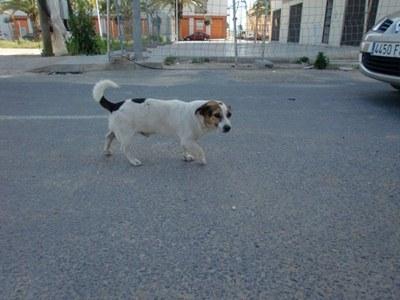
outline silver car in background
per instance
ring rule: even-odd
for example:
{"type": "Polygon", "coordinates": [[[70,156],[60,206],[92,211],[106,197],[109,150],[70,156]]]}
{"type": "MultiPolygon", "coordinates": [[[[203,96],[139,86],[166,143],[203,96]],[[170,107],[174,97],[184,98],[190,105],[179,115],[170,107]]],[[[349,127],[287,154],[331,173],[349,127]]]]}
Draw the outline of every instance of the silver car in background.
{"type": "Polygon", "coordinates": [[[367,76],[390,84],[396,89],[400,90],[400,11],[399,11],[380,20],[370,31],[366,33],[361,44],[361,52],[359,57],[360,71],[367,76]]]}

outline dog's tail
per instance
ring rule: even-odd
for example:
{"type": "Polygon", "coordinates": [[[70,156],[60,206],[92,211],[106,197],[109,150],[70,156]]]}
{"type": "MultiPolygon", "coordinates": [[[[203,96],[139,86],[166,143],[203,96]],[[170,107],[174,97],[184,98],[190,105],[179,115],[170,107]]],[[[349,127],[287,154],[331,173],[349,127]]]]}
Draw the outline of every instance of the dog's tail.
{"type": "Polygon", "coordinates": [[[98,82],[94,85],[93,92],[93,97],[96,102],[100,103],[101,106],[111,112],[112,112],[118,109],[123,103],[124,102],[114,103],[113,103],[109,101],[104,97],[104,93],[106,89],[110,87],[117,88],[119,87],[116,83],[110,80],[102,80],[98,82]]]}

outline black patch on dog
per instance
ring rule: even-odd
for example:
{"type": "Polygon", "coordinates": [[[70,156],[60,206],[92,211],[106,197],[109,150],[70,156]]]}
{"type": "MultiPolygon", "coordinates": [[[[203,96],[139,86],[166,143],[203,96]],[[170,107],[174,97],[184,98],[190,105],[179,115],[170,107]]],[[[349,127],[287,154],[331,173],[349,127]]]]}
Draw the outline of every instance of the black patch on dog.
{"type": "Polygon", "coordinates": [[[200,114],[204,116],[209,115],[207,116],[211,116],[212,114],[212,110],[209,106],[209,103],[208,102],[204,104],[203,105],[196,109],[195,114],[200,114]]]}
{"type": "Polygon", "coordinates": [[[133,102],[139,104],[141,104],[145,102],[146,98],[134,98],[130,100],[133,102]]]}
{"type": "Polygon", "coordinates": [[[113,103],[109,101],[103,96],[99,102],[102,107],[106,109],[110,112],[112,113],[114,111],[118,110],[122,105],[126,101],[119,102],[117,103],[113,103]]]}

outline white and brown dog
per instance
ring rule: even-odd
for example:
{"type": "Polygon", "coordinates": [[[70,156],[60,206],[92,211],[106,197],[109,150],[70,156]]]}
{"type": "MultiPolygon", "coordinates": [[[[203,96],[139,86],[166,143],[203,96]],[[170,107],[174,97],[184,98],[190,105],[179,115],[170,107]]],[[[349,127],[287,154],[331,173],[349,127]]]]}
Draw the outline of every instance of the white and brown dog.
{"type": "Polygon", "coordinates": [[[137,159],[132,148],[132,142],[134,134],[140,134],[146,136],[153,134],[159,134],[173,136],[177,137],[184,150],[184,161],[198,160],[201,164],[206,164],[205,154],[203,150],[197,142],[200,137],[209,132],[219,128],[223,132],[228,132],[231,128],[231,124],[229,119],[231,116],[231,108],[220,101],[212,100],[198,100],[190,102],[185,102],[178,100],[161,100],[149,98],[135,98],[116,103],[109,102],[104,96],[105,89],[109,87],[118,88],[117,84],[110,80],[103,80],[96,83],[93,89],[93,99],[101,104],[100,105],[111,113],[109,117],[109,131],[106,136],[104,151],[106,155],[111,155],[110,147],[115,137],[121,144],[122,150],[132,165],[137,166],[141,165],[141,161],[137,159]]]}

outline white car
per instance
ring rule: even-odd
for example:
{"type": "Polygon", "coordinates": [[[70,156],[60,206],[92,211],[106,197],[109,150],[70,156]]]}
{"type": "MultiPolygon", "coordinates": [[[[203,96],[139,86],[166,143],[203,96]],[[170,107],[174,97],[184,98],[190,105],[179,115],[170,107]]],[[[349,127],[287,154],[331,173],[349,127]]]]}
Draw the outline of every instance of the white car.
{"type": "Polygon", "coordinates": [[[400,11],[388,16],[380,20],[370,31],[366,33],[361,44],[360,54],[359,59],[360,71],[367,76],[390,84],[396,89],[400,90],[400,11]]]}

